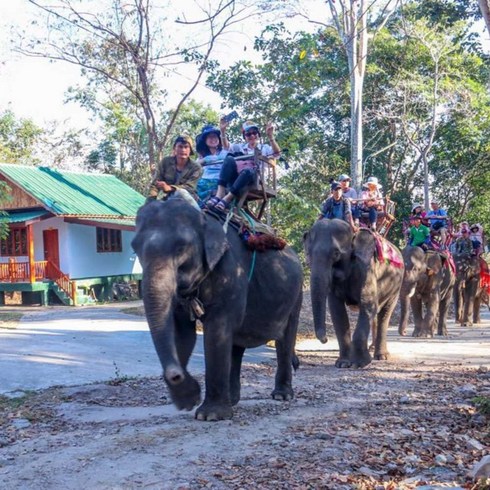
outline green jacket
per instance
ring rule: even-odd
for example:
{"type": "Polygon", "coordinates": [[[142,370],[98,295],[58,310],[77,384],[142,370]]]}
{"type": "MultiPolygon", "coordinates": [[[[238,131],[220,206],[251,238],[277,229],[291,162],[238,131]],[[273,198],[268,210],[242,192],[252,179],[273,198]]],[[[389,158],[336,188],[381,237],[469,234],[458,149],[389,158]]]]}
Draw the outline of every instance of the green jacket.
{"type": "Polygon", "coordinates": [[[421,224],[418,228],[414,226],[410,227],[409,241],[410,246],[419,246],[427,242],[428,237],[430,236],[430,232],[429,228],[421,224]]]}
{"type": "Polygon", "coordinates": [[[165,193],[156,187],[156,181],[164,181],[175,189],[186,189],[197,201],[198,199],[196,189],[198,181],[202,173],[202,166],[189,158],[181,173],[179,174],[176,169],[176,158],[172,156],[170,157],[165,157],[158,163],[154,177],[151,183],[148,197],[151,198],[156,199],[161,191],[164,195],[165,193]]]}

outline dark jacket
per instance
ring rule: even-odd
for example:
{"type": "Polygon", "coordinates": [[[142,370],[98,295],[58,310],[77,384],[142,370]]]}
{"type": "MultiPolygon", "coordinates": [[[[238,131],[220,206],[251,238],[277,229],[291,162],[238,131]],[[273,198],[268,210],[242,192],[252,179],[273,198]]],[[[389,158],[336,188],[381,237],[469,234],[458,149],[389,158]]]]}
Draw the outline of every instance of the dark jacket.
{"type": "Polygon", "coordinates": [[[160,191],[156,186],[156,181],[164,181],[175,189],[186,189],[197,201],[198,199],[196,189],[198,181],[202,173],[202,166],[189,158],[180,175],[179,175],[176,169],[176,158],[172,156],[170,157],[164,157],[157,166],[155,174],[151,183],[148,198],[156,199],[160,191]]]}
{"type": "MultiPolygon", "coordinates": [[[[351,210],[350,199],[343,197],[341,197],[339,206],[341,206],[341,215],[340,219],[342,219],[347,222],[350,223],[352,213],[351,210]]],[[[333,209],[334,211],[334,201],[333,197],[329,197],[322,205],[321,213],[322,217],[330,219],[334,218],[333,209]]]]}

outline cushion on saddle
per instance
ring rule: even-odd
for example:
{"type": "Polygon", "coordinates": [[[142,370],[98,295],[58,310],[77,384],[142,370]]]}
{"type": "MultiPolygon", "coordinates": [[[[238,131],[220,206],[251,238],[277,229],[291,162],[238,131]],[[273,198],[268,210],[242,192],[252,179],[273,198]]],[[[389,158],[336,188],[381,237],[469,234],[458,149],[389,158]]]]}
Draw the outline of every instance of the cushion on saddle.
{"type": "Polygon", "coordinates": [[[446,267],[450,267],[450,268],[455,275],[456,273],[456,267],[452,254],[448,251],[447,250],[443,252],[440,252],[440,254],[443,259],[443,265],[446,267]]]}
{"type": "Polygon", "coordinates": [[[383,238],[379,235],[373,234],[375,241],[376,246],[377,258],[379,262],[384,262],[397,268],[402,268],[404,265],[403,261],[395,248],[390,242],[383,238]]]}

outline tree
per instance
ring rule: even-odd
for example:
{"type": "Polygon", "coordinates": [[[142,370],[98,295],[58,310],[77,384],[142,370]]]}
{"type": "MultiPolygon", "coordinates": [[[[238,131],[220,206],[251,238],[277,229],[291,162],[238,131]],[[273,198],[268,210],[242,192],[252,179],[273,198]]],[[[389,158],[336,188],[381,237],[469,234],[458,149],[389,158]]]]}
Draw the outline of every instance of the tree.
{"type": "Polygon", "coordinates": [[[6,163],[17,163],[31,165],[39,162],[35,155],[35,148],[41,137],[43,130],[36,125],[30,119],[17,118],[11,110],[7,110],[0,114],[0,161],[6,163]]]}
{"type": "Polygon", "coordinates": [[[490,0],[478,0],[479,5],[484,21],[485,21],[488,33],[490,34],[490,0]]]}
{"type": "Polygon", "coordinates": [[[86,96],[101,104],[120,103],[123,99],[125,104],[131,105],[146,134],[148,162],[151,166],[161,157],[162,151],[169,139],[181,108],[191,95],[212,63],[212,54],[219,39],[234,25],[242,22],[256,13],[255,4],[240,5],[234,0],[220,0],[211,7],[195,7],[198,14],[195,19],[179,18],[170,23],[163,18],[159,6],[150,0],[120,0],[89,2],[89,8],[73,0],[29,0],[45,17],[47,31],[42,38],[36,34],[24,38],[18,47],[19,51],[29,56],[41,57],[78,65],[88,81],[86,96]],[[165,112],[165,102],[169,92],[159,86],[168,74],[182,65],[192,63],[196,66],[196,74],[184,90],[174,110],[165,112]],[[182,26],[190,34],[184,39],[182,26]],[[175,23],[181,27],[180,32],[176,32],[175,23]],[[187,42],[191,35],[195,43],[187,42]]]}

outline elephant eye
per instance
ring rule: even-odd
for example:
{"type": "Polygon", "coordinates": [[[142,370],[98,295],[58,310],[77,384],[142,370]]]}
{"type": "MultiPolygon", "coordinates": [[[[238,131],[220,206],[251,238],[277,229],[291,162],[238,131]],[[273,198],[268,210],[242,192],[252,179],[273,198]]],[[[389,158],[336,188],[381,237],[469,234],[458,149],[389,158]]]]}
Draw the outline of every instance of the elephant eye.
{"type": "Polygon", "coordinates": [[[333,260],[336,262],[340,259],[341,255],[340,251],[337,249],[333,251],[332,256],[333,260]]]}

